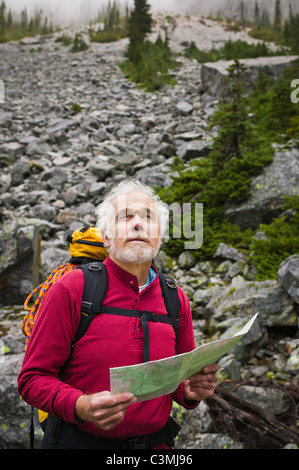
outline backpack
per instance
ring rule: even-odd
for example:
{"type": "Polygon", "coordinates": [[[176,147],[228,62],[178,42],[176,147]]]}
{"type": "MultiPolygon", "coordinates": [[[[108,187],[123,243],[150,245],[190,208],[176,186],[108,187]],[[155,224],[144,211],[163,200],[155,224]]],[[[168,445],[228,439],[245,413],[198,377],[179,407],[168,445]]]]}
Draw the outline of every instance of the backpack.
{"type": "Polygon", "coordinates": [[[25,350],[27,349],[32,329],[37,317],[38,312],[40,308],[45,295],[53,283],[66,273],[75,269],[80,265],[84,263],[88,263],[94,261],[103,261],[108,255],[104,246],[99,229],[93,226],[84,226],[74,231],[72,236],[68,236],[66,241],[68,241],[70,245],[70,253],[71,257],[68,263],[58,266],[50,275],[47,280],[38,286],[29,294],[24,303],[24,308],[27,312],[22,323],[22,332],[26,337],[25,350]],[[39,294],[33,306],[29,306],[32,298],[38,291],[39,294]]]}

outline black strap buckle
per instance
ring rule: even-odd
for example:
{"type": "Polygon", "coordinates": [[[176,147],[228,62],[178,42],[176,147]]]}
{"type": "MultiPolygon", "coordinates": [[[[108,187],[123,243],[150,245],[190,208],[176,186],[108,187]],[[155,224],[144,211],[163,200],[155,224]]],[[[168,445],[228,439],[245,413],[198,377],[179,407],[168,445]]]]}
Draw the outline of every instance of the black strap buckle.
{"type": "Polygon", "coordinates": [[[127,440],[125,446],[126,449],[150,449],[150,440],[151,436],[149,435],[144,435],[146,436],[142,436],[135,438],[127,440]]]}
{"type": "Polygon", "coordinates": [[[146,311],[144,312],[148,321],[156,322],[160,321],[159,320],[158,315],[150,311],[146,311]]]}
{"type": "Polygon", "coordinates": [[[91,313],[91,311],[93,304],[91,302],[83,301],[82,301],[81,305],[81,309],[82,311],[87,313],[91,313]]]}

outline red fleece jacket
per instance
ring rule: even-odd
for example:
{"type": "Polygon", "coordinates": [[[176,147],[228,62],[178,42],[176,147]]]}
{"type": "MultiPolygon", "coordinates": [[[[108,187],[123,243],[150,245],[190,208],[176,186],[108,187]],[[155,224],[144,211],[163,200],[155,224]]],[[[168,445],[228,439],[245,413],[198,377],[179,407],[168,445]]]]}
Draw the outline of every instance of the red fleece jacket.
{"type": "MultiPolygon", "coordinates": [[[[95,317],[83,338],[76,344],[72,357],[65,371],[62,381],[58,379],[59,370],[69,356],[71,343],[79,324],[81,303],[85,277],[80,269],[66,274],[54,284],[46,295],[35,323],[19,376],[18,383],[19,393],[26,402],[55,416],[70,423],[76,423],[81,430],[104,438],[125,439],[158,431],[166,424],[171,409],[172,399],[189,410],[197,405],[189,406],[184,402],[183,384],[172,394],[132,405],[127,410],[124,420],[111,431],[103,431],[90,422],[77,423],[74,414],[75,403],[80,395],[110,390],[109,368],[142,363],[143,345],[143,330],[139,318],[100,314],[95,317]]],[[[137,278],[122,269],[109,258],[105,262],[108,274],[108,291],[103,305],[130,309],[147,310],[160,314],[167,314],[162,295],[158,276],[140,294],[137,278]]],[[[156,360],[190,351],[195,348],[189,299],[178,286],[180,305],[180,325],[177,340],[172,326],[160,323],[149,322],[150,360],[156,360]]]]}

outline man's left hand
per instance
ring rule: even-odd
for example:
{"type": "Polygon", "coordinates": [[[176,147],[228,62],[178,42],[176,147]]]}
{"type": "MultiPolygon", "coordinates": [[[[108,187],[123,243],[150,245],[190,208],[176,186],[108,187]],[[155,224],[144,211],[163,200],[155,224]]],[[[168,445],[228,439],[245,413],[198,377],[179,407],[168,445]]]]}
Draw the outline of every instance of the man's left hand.
{"type": "Polygon", "coordinates": [[[216,387],[218,378],[217,373],[219,367],[215,364],[210,364],[202,369],[202,371],[194,375],[187,380],[184,384],[184,393],[186,401],[198,401],[210,398],[213,394],[216,387]]]}

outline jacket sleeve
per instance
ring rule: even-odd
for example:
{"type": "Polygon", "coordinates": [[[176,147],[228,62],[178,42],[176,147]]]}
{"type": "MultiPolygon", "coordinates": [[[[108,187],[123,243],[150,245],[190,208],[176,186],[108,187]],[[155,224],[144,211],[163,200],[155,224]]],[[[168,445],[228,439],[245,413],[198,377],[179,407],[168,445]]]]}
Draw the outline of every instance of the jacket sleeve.
{"type": "MultiPolygon", "coordinates": [[[[180,322],[178,334],[176,344],[176,354],[180,354],[192,351],[195,347],[193,328],[191,311],[190,304],[189,300],[187,296],[179,286],[178,290],[180,305],[180,309],[179,318],[180,322]]],[[[172,399],[180,405],[187,409],[193,409],[197,407],[200,402],[194,402],[196,401],[188,402],[186,401],[184,395],[184,383],[181,383],[177,389],[172,393],[172,399]]]]}
{"type": "Polygon", "coordinates": [[[83,392],[72,387],[59,379],[59,372],[70,354],[70,345],[78,326],[80,318],[80,308],[83,291],[83,273],[79,270],[66,274],[53,284],[47,293],[41,306],[33,329],[18,380],[18,390],[22,398],[29,404],[51,414],[56,417],[72,423],[75,423],[74,410],[75,402],[83,392]]]}

